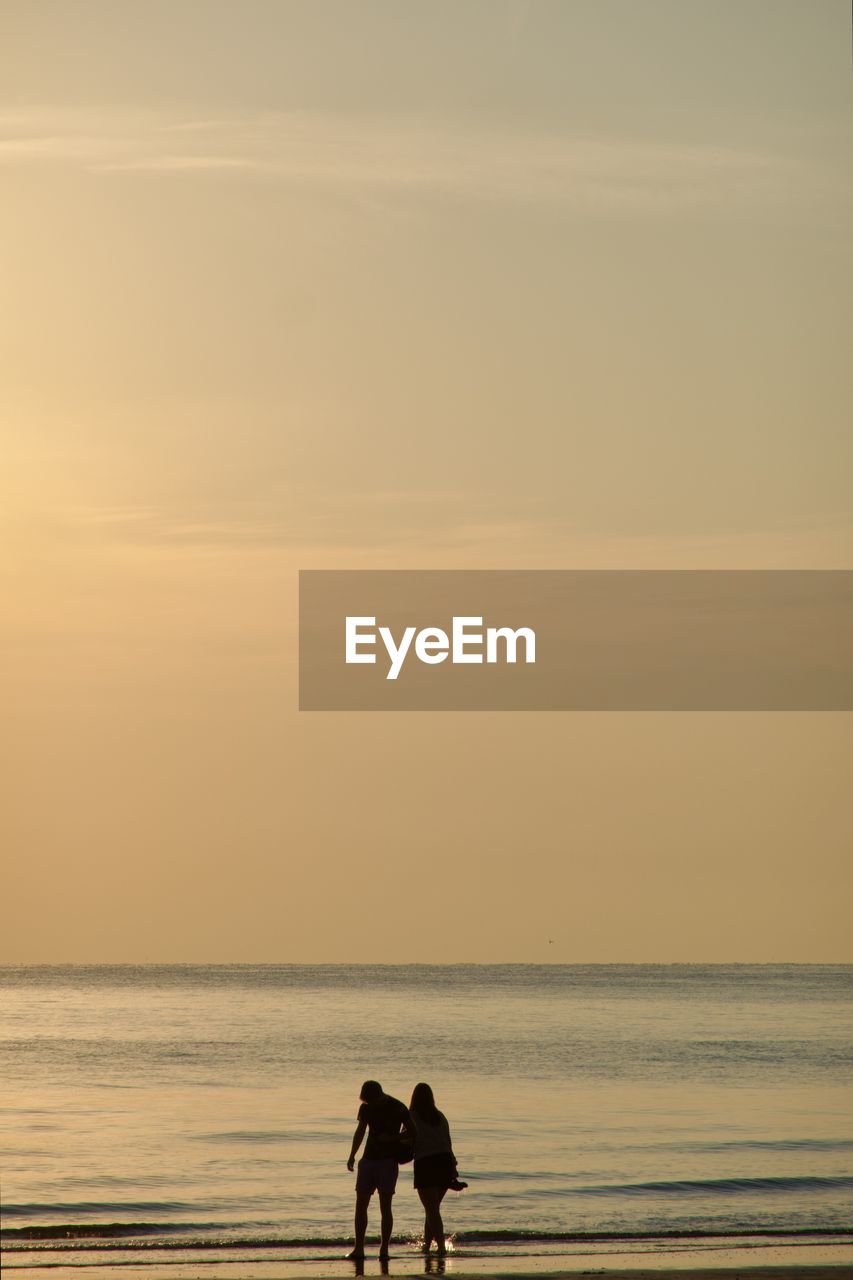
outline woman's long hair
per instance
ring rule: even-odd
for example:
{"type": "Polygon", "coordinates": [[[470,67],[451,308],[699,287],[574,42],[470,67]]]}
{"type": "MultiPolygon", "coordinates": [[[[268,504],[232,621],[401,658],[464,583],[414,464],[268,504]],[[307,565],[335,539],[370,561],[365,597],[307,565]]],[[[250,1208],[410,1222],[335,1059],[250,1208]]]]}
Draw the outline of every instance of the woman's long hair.
{"type": "Polygon", "coordinates": [[[442,1116],[436,1106],[432,1089],[428,1084],[421,1082],[414,1087],[409,1108],[416,1120],[421,1119],[426,1123],[432,1125],[438,1124],[442,1116]]]}

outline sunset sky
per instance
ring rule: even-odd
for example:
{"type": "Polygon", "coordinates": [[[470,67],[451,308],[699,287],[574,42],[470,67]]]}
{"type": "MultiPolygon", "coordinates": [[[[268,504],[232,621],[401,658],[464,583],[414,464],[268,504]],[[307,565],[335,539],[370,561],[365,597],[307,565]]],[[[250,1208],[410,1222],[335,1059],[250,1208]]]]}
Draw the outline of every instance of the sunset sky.
{"type": "Polygon", "coordinates": [[[0,240],[3,246],[0,537],[0,843],[4,849],[2,961],[851,961],[850,714],[300,714],[296,709],[296,587],[299,568],[853,568],[851,32],[848,0],[442,0],[405,4],[364,0],[5,0],[0,9],[0,240]]]}

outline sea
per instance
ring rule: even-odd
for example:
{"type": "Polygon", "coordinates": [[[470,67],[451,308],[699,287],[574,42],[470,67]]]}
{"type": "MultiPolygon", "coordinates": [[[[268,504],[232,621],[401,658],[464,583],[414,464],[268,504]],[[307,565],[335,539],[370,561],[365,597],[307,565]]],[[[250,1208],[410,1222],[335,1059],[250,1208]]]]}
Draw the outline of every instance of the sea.
{"type": "MultiPolygon", "coordinates": [[[[0,969],[0,1059],[2,1142],[0,1226],[4,1266],[26,1273],[181,1275],[351,1274],[353,1176],[346,1168],[362,1080],[372,1078],[405,1102],[416,1082],[428,1081],[448,1119],[465,1191],[448,1193],[444,1206],[451,1270],[511,1273],[666,1254],[679,1266],[694,1259],[766,1257],[769,1247],[853,1262],[853,966],[555,965],[346,966],[342,965],[11,966],[0,969]]],[[[409,1165],[399,1171],[391,1272],[421,1269],[422,1216],[409,1165]]]]}

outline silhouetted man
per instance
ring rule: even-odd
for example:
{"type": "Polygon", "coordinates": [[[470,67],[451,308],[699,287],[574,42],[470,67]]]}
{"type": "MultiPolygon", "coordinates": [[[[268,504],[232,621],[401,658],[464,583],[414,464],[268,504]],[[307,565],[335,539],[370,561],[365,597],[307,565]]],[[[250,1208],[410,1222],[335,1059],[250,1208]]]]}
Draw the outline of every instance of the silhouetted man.
{"type": "Polygon", "coordinates": [[[402,1102],[384,1093],[378,1081],[364,1081],[360,1094],[361,1103],[347,1167],[352,1173],[355,1163],[355,1158],[366,1133],[367,1139],[363,1157],[359,1160],[356,1182],[355,1247],[349,1257],[357,1261],[363,1259],[369,1202],[375,1190],[379,1195],[381,1223],[380,1259],[387,1259],[393,1225],[392,1201],[399,1171],[398,1158],[401,1129],[414,1141],[414,1126],[407,1108],[402,1102]]]}

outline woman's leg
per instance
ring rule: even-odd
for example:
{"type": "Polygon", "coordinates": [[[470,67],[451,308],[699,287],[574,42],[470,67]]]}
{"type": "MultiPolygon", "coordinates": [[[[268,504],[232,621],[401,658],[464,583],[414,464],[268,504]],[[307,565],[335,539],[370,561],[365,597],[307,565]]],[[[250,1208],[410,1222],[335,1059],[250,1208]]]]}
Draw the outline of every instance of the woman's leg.
{"type": "Polygon", "coordinates": [[[443,1255],[445,1251],[445,1240],[443,1224],[440,1209],[440,1204],[447,1190],[442,1187],[419,1188],[418,1193],[425,1211],[425,1248],[428,1248],[430,1242],[434,1239],[437,1245],[439,1255],[443,1255]]]}
{"type": "Polygon", "coordinates": [[[425,1211],[424,1232],[423,1252],[428,1253],[433,1238],[426,1195],[425,1189],[418,1187],[418,1194],[425,1211]]]}
{"type": "Polygon", "coordinates": [[[440,1205],[447,1191],[447,1187],[442,1187],[437,1190],[437,1197],[436,1212],[437,1220],[440,1230],[440,1236],[438,1239],[438,1252],[439,1256],[444,1256],[446,1249],[443,1221],[440,1211],[440,1205]]]}

